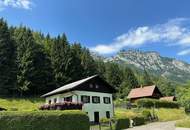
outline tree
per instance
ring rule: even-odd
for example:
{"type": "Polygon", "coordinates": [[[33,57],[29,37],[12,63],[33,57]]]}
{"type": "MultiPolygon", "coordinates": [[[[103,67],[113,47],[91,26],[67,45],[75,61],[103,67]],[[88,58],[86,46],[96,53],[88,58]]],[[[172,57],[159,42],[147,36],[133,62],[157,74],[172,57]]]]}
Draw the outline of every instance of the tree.
{"type": "Polygon", "coordinates": [[[90,51],[86,48],[82,48],[81,53],[82,51],[81,56],[81,63],[83,67],[84,71],[83,73],[84,77],[93,76],[91,75],[97,74],[96,65],[96,64],[92,56],[91,57],[90,51]]]}
{"type": "Polygon", "coordinates": [[[25,94],[30,95],[36,95],[41,94],[50,90],[52,86],[53,88],[53,76],[51,70],[51,66],[50,61],[44,51],[42,46],[36,43],[33,37],[32,31],[31,30],[26,28],[27,27],[21,27],[17,29],[16,29],[14,35],[15,33],[15,37],[17,44],[17,63],[18,67],[17,80],[18,90],[20,94],[21,95],[25,94]]]}
{"type": "Polygon", "coordinates": [[[143,79],[143,85],[153,85],[154,84],[150,76],[146,70],[144,68],[143,79]]]}
{"type": "Polygon", "coordinates": [[[57,87],[59,87],[71,81],[72,81],[72,75],[74,71],[72,68],[72,60],[70,47],[66,37],[67,36],[63,34],[62,36],[58,36],[57,39],[56,37],[52,46],[51,53],[51,60],[54,72],[56,84],[57,84],[57,87]]]}
{"type": "Polygon", "coordinates": [[[10,35],[10,33],[6,22],[2,19],[0,19],[0,93],[3,94],[12,94],[16,88],[16,68],[15,47],[14,42],[10,35]]]}
{"type": "Polygon", "coordinates": [[[106,70],[105,77],[108,83],[114,87],[118,90],[121,83],[122,83],[123,75],[121,69],[120,69],[118,64],[112,62],[108,62],[107,64],[106,62],[106,70]]]}
{"type": "Polygon", "coordinates": [[[123,98],[127,96],[130,90],[139,86],[139,85],[138,81],[133,72],[130,68],[126,67],[124,69],[123,76],[123,80],[120,86],[119,90],[119,94],[121,98],[123,98]]]}
{"type": "Polygon", "coordinates": [[[81,73],[83,78],[94,75],[95,74],[97,74],[96,62],[95,61],[91,55],[88,49],[87,48],[83,48],[79,43],[76,43],[71,46],[71,47],[74,51],[75,49],[75,53],[78,58],[79,58],[81,63],[79,64],[82,66],[82,70],[81,68],[82,72],[81,73]]]}

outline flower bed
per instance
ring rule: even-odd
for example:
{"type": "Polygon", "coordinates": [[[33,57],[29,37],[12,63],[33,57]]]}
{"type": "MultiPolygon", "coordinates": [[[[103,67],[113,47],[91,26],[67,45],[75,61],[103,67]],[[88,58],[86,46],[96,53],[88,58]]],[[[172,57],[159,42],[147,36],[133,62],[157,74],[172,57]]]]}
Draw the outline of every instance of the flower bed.
{"type": "Polygon", "coordinates": [[[61,103],[49,104],[42,105],[39,109],[42,110],[82,110],[82,108],[83,104],[81,103],[66,102],[61,103]]]}

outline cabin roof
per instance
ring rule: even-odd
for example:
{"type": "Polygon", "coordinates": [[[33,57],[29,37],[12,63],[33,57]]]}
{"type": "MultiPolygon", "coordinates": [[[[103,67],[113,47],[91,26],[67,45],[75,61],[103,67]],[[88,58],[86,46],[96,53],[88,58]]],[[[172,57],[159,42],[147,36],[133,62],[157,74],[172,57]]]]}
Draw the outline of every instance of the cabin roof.
{"type": "MultiPolygon", "coordinates": [[[[72,90],[82,84],[92,79],[99,77],[98,75],[94,75],[92,76],[91,76],[87,78],[73,82],[63,86],[52,91],[41,96],[41,97],[45,97],[49,96],[63,92],[67,91],[72,90]]],[[[116,91],[113,87],[109,85],[112,90],[113,88],[115,92],[116,91]]]]}
{"type": "Polygon", "coordinates": [[[157,88],[156,85],[151,85],[153,86],[146,86],[138,88],[132,89],[129,94],[127,98],[131,99],[132,98],[148,97],[153,95],[155,89],[157,88]]]}
{"type": "Polygon", "coordinates": [[[165,97],[161,97],[160,100],[173,101],[175,100],[175,96],[169,96],[165,97]]]}

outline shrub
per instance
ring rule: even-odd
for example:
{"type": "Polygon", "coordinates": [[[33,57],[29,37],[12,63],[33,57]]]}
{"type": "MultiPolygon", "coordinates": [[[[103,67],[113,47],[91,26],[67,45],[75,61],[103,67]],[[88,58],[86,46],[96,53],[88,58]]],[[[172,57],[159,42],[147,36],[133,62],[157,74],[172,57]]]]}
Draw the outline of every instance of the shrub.
{"type": "Polygon", "coordinates": [[[176,102],[168,101],[153,99],[141,99],[137,100],[137,106],[140,107],[149,108],[153,107],[160,108],[179,108],[179,104],[176,102]]]}
{"type": "Polygon", "coordinates": [[[143,110],[142,112],[142,116],[143,116],[145,120],[149,120],[152,116],[150,111],[148,110],[143,110]]]}
{"type": "Polygon", "coordinates": [[[109,123],[111,120],[112,119],[106,118],[101,118],[100,121],[100,123],[109,123]]]}
{"type": "Polygon", "coordinates": [[[80,111],[37,111],[35,112],[1,112],[0,115],[0,128],[3,130],[32,130],[30,129],[37,130],[89,130],[89,121],[88,116],[84,113],[80,111]]]}
{"type": "Polygon", "coordinates": [[[133,125],[136,126],[137,126],[145,124],[145,120],[143,116],[139,116],[135,117],[131,120],[133,120],[133,125]]]}
{"type": "Polygon", "coordinates": [[[130,119],[125,117],[121,117],[117,118],[117,120],[115,126],[115,130],[120,130],[124,129],[129,128],[130,124],[130,119]]]}
{"type": "Polygon", "coordinates": [[[0,111],[6,111],[7,109],[0,107],[0,111]]]}

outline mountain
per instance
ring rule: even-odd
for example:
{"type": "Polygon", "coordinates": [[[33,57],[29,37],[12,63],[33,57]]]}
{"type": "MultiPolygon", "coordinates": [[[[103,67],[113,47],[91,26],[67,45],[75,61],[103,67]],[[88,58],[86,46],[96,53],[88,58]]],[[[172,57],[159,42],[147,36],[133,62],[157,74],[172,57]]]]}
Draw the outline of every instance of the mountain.
{"type": "Polygon", "coordinates": [[[139,70],[147,70],[148,72],[157,76],[162,76],[172,81],[183,83],[187,82],[187,80],[190,80],[190,64],[187,63],[182,61],[177,60],[173,58],[164,57],[159,54],[158,52],[151,51],[146,52],[137,50],[125,50],[121,51],[114,56],[113,57],[103,58],[105,62],[106,61],[111,61],[116,62],[123,65],[126,65],[139,70]]]}

